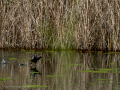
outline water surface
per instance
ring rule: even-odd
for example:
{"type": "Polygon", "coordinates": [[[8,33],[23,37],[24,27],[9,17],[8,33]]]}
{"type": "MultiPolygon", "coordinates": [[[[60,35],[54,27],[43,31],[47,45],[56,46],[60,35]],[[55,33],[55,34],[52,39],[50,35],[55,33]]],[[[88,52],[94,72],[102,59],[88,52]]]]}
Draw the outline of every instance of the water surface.
{"type": "Polygon", "coordinates": [[[26,51],[22,50],[20,51],[0,51],[0,78],[0,86],[1,90],[28,90],[113,90],[120,89],[120,78],[119,80],[120,72],[120,53],[82,53],[71,51],[59,51],[61,52],[48,51],[36,52],[38,56],[42,56],[43,58],[38,61],[37,65],[33,64],[30,65],[29,59],[30,61],[32,56],[35,52],[33,51],[26,51]]]}

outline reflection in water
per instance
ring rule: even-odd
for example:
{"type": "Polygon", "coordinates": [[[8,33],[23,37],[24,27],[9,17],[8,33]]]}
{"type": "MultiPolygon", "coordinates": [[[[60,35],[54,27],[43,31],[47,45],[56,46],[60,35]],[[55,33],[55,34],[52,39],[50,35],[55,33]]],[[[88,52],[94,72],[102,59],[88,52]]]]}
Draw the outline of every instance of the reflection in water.
{"type": "Polygon", "coordinates": [[[4,69],[5,65],[4,55],[2,58],[2,63],[1,61],[2,67],[2,71],[4,69]]]}
{"type": "Polygon", "coordinates": [[[24,63],[20,63],[17,65],[21,66],[25,66],[25,64],[24,63]]]}
{"type": "MultiPolygon", "coordinates": [[[[1,67],[0,70],[0,84],[1,90],[5,89],[8,90],[8,87],[13,89],[11,90],[17,90],[21,89],[30,90],[39,90],[43,89],[46,90],[93,90],[102,90],[100,89],[107,90],[111,90],[115,88],[120,88],[119,81],[120,83],[120,77],[119,79],[120,73],[120,54],[118,53],[112,53],[108,54],[104,53],[86,53],[68,52],[64,52],[66,51],[60,52],[47,52],[41,53],[44,58],[38,61],[37,64],[40,66],[36,66],[32,67],[29,62],[31,54],[31,53],[12,52],[12,51],[6,52],[8,51],[0,51],[1,56],[4,52],[5,58],[5,62],[7,59],[8,64],[4,67],[4,71],[1,67]],[[27,87],[23,87],[23,85],[35,85],[49,86],[46,88],[41,88],[41,89],[37,88],[27,87]],[[9,58],[16,58],[16,60],[9,60],[9,58]],[[19,65],[20,63],[24,65],[26,66],[20,67],[19,65]]],[[[0,64],[1,66],[4,64],[0,64]]]]}
{"type": "Polygon", "coordinates": [[[2,60],[1,64],[5,64],[5,61],[3,57],[2,60]]]}
{"type": "Polygon", "coordinates": [[[37,69],[36,67],[31,67],[30,65],[30,76],[34,77],[38,75],[36,74],[41,74],[37,69]]]}

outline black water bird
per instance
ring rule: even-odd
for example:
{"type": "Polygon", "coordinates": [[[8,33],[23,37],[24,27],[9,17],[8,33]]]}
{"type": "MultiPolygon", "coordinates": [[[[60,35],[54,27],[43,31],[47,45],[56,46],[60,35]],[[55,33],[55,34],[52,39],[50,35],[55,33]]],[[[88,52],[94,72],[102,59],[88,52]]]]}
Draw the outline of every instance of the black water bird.
{"type": "Polygon", "coordinates": [[[37,55],[35,53],[32,58],[32,60],[29,60],[32,62],[30,63],[31,65],[33,61],[35,64],[36,64],[39,59],[43,57],[39,56],[41,57],[37,57],[37,55]]]}

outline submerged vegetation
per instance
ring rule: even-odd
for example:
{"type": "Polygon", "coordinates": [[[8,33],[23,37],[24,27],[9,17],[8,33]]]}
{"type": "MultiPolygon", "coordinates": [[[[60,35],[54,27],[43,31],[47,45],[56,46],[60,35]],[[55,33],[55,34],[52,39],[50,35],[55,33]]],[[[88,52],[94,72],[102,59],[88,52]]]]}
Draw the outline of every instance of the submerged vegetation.
{"type": "Polygon", "coordinates": [[[23,85],[23,87],[35,88],[45,88],[49,86],[45,86],[37,85],[23,85]]]}
{"type": "Polygon", "coordinates": [[[10,78],[0,78],[0,81],[12,80],[10,78]]]}
{"type": "Polygon", "coordinates": [[[120,22],[119,17],[120,1],[118,0],[86,0],[51,0],[47,1],[43,0],[37,1],[39,0],[2,0],[0,3],[0,37],[1,39],[0,44],[0,48],[15,48],[36,49],[69,49],[90,50],[107,50],[116,51],[120,50],[120,36],[119,31],[120,33],[119,24],[120,22]]]}

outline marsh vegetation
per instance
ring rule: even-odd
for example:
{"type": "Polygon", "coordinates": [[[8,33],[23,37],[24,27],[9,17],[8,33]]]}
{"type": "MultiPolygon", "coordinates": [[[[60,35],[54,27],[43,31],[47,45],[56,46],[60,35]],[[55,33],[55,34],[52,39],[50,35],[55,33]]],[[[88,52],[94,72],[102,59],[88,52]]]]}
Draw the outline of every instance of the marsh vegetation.
{"type": "Polygon", "coordinates": [[[111,50],[115,51],[120,50],[120,16],[119,12],[120,6],[120,1],[118,0],[66,0],[1,0],[0,3],[0,37],[1,39],[0,44],[0,48],[16,48],[37,49],[72,49],[91,50],[111,50]]]}

